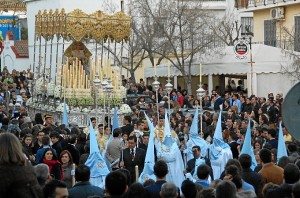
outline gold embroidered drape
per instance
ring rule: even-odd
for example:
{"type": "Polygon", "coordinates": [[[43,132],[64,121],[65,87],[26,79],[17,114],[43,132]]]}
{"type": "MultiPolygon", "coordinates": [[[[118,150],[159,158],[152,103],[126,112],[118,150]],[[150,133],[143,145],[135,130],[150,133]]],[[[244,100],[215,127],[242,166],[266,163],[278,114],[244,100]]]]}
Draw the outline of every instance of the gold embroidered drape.
{"type": "Polygon", "coordinates": [[[127,41],[129,40],[131,32],[131,23],[130,25],[131,17],[122,12],[118,12],[112,15],[109,15],[101,11],[96,11],[95,13],[89,14],[84,13],[81,9],[77,9],[67,14],[63,8],[60,12],[57,8],[55,11],[49,10],[49,12],[45,9],[42,13],[41,9],[36,16],[35,25],[36,39],[42,37],[48,40],[55,35],[58,37],[62,37],[67,40],[81,41],[85,39],[92,40],[98,42],[109,39],[116,42],[127,41]]]}

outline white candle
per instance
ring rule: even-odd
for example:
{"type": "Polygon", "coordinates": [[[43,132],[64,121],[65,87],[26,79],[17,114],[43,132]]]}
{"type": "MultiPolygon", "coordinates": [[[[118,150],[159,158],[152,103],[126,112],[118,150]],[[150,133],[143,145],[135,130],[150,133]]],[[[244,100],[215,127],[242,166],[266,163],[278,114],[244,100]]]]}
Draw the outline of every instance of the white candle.
{"type": "Polygon", "coordinates": [[[136,181],[137,182],[138,182],[139,174],[139,170],[137,164],[135,167],[135,172],[136,176],[135,174],[136,178],[135,177],[136,181]]]}

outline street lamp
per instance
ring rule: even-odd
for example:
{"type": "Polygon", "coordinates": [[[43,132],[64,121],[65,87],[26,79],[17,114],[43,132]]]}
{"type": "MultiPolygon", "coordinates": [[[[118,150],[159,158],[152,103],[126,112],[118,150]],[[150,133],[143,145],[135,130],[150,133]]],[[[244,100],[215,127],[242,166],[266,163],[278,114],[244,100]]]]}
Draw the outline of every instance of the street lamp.
{"type": "Polygon", "coordinates": [[[157,113],[157,125],[159,121],[159,111],[158,96],[158,91],[160,86],[160,82],[157,81],[157,76],[155,76],[154,80],[155,80],[152,84],[152,86],[156,93],[156,99],[157,113]]]}
{"type": "Polygon", "coordinates": [[[102,85],[103,93],[104,94],[103,97],[103,103],[104,101],[103,106],[104,113],[103,120],[103,136],[104,134],[105,125],[104,127],[105,120],[106,106],[105,102],[106,104],[105,96],[106,98],[105,92],[106,94],[106,87],[108,84],[108,82],[106,76],[104,75],[102,84],[100,85],[102,85]]]}
{"type": "Polygon", "coordinates": [[[170,118],[171,111],[170,108],[170,103],[171,99],[170,101],[171,97],[170,99],[170,94],[173,89],[173,86],[170,82],[172,81],[168,78],[167,82],[168,82],[165,86],[168,96],[168,104],[169,118],[170,118]]]}
{"type": "Polygon", "coordinates": [[[96,121],[98,118],[98,113],[97,115],[98,111],[98,100],[99,90],[101,82],[99,78],[99,77],[98,73],[95,77],[95,79],[93,81],[95,88],[95,96],[96,112],[96,121]]]}
{"type": "Polygon", "coordinates": [[[202,132],[202,116],[203,112],[202,105],[202,98],[205,94],[205,91],[202,87],[202,83],[199,84],[199,89],[197,89],[197,96],[201,97],[200,98],[200,132],[202,132]]]}
{"type": "Polygon", "coordinates": [[[253,34],[251,33],[246,33],[247,37],[242,37],[242,39],[247,42],[248,42],[250,50],[249,49],[250,53],[250,62],[247,63],[250,63],[250,76],[251,82],[250,84],[251,88],[250,86],[251,91],[251,95],[253,95],[254,94],[253,89],[253,63],[256,63],[253,60],[252,45],[252,38],[253,34]]]}
{"type": "Polygon", "coordinates": [[[250,51],[250,59],[251,73],[251,94],[253,95],[254,94],[253,91],[253,65],[254,61],[253,63],[252,47],[252,39],[251,35],[249,35],[249,39],[250,51]]]}
{"type": "Polygon", "coordinates": [[[110,101],[111,95],[113,91],[114,87],[112,84],[112,82],[110,79],[106,81],[109,83],[106,85],[106,90],[108,97],[108,126],[111,134],[110,118],[111,120],[110,111],[110,101]]]}

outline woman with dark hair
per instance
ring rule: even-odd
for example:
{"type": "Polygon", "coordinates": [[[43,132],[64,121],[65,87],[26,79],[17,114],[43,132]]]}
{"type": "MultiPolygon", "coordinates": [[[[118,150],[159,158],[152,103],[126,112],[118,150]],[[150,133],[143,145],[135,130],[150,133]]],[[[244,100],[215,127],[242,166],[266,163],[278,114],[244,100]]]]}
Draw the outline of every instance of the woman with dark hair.
{"type": "Polygon", "coordinates": [[[42,189],[39,185],[32,166],[28,161],[22,151],[22,146],[19,140],[13,134],[7,133],[2,133],[0,136],[0,175],[1,179],[0,182],[0,197],[7,197],[14,198],[25,197],[36,198],[43,197],[42,189]]]}
{"type": "Polygon", "coordinates": [[[259,125],[262,129],[264,126],[265,125],[269,125],[269,120],[266,114],[263,114],[259,116],[259,125]]]}
{"type": "Polygon", "coordinates": [[[67,188],[71,188],[72,186],[72,173],[73,160],[71,155],[69,151],[65,150],[63,150],[60,154],[60,162],[61,160],[64,176],[63,182],[64,180],[65,184],[66,182],[67,188]]]}
{"type": "Polygon", "coordinates": [[[140,105],[145,105],[145,97],[141,96],[142,97],[138,98],[137,104],[140,105]]]}
{"type": "Polygon", "coordinates": [[[34,124],[33,125],[39,124],[43,125],[44,123],[43,118],[41,113],[36,113],[35,115],[34,124]]]}
{"type": "Polygon", "coordinates": [[[59,180],[63,180],[64,178],[62,166],[60,162],[59,162],[55,153],[54,153],[52,148],[47,148],[44,153],[43,156],[41,164],[42,163],[48,165],[50,174],[52,176],[56,179],[59,180]]]}
{"type": "Polygon", "coordinates": [[[277,164],[277,149],[276,148],[272,148],[271,151],[272,158],[272,162],[275,164],[277,164]]]}
{"type": "Polygon", "coordinates": [[[32,134],[25,134],[25,136],[23,138],[22,143],[23,151],[27,158],[33,163],[35,160],[35,155],[34,157],[32,149],[33,143],[32,145],[33,139],[33,138],[32,134]]]}
{"type": "MultiPolygon", "coordinates": [[[[209,97],[208,95],[204,97],[203,100],[203,108],[205,109],[209,109],[209,108],[211,105],[211,100],[210,95],[209,97]]],[[[200,101],[199,102],[200,104],[200,101]]]]}
{"type": "Polygon", "coordinates": [[[223,105],[223,111],[228,111],[230,109],[230,105],[229,100],[225,99],[223,105]]]}
{"type": "Polygon", "coordinates": [[[197,99],[196,98],[193,102],[193,108],[195,109],[200,107],[200,101],[197,99]]]}
{"type": "Polygon", "coordinates": [[[254,149],[262,149],[262,145],[261,141],[257,140],[254,142],[253,146],[254,144],[253,148],[254,146],[254,149]]]}

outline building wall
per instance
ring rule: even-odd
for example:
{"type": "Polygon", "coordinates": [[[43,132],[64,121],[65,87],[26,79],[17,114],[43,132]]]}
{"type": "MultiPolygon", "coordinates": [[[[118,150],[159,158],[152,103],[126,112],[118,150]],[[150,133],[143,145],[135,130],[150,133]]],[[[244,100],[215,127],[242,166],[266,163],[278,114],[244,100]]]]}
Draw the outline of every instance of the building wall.
{"type": "Polygon", "coordinates": [[[11,46],[14,46],[14,42],[15,41],[6,39],[3,44],[5,45],[1,54],[1,69],[3,69],[6,65],[10,73],[14,69],[18,70],[16,71],[21,71],[26,70],[31,67],[30,66],[29,58],[16,58],[16,55],[11,48],[11,46]]]}
{"type": "Polygon", "coordinates": [[[267,97],[268,92],[269,93],[273,93],[274,95],[278,93],[282,93],[284,98],[286,96],[291,87],[292,87],[300,80],[298,80],[287,74],[283,74],[277,73],[278,74],[270,73],[268,74],[258,74],[257,77],[258,90],[257,91],[257,96],[263,97],[267,97]],[[283,79],[282,81],[283,78],[284,80],[284,83],[282,83],[283,79]],[[281,82],[281,83],[277,83],[280,82],[281,82]]]}
{"type": "MultiPolygon", "coordinates": [[[[285,38],[284,33],[285,32],[281,29],[284,27],[289,28],[287,29],[292,30],[294,25],[294,16],[299,15],[300,15],[300,4],[296,4],[294,5],[290,5],[285,7],[285,19],[283,20],[279,20],[276,22],[277,32],[276,31],[277,40],[282,40],[285,38]]],[[[271,20],[270,13],[271,8],[268,9],[258,10],[253,11],[254,21],[254,37],[253,41],[256,42],[263,42],[264,40],[264,20],[271,20]]]]}

